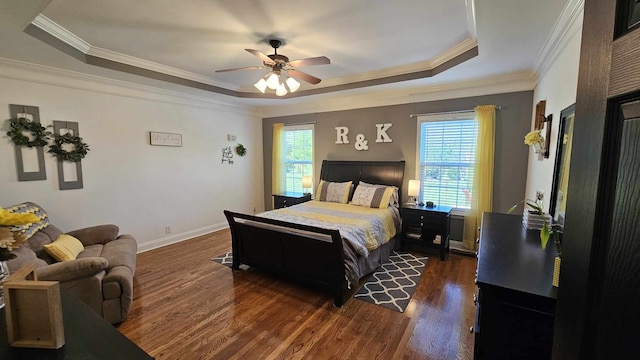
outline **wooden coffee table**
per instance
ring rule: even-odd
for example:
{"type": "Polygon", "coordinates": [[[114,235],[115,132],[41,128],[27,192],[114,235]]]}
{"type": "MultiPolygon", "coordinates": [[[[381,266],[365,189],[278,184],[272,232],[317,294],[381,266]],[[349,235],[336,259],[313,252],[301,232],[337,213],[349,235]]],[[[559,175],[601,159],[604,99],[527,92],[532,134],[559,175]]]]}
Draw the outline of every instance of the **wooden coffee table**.
{"type": "Polygon", "coordinates": [[[65,345],[56,350],[9,347],[8,342],[5,308],[0,309],[0,359],[6,360],[19,359],[23,360],[84,359],[108,360],[117,359],[154,359],[127,338],[94,311],[81,301],[64,289],[60,288],[65,338],[65,345]]]}

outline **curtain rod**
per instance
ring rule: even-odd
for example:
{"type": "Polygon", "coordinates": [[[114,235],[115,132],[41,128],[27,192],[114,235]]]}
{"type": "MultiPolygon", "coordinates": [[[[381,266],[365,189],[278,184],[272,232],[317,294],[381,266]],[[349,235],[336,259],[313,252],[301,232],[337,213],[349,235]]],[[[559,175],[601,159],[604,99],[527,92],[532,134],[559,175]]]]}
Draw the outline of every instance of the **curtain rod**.
{"type": "MultiPolygon", "coordinates": [[[[471,109],[469,110],[459,110],[455,111],[437,112],[429,113],[415,114],[411,114],[410,116],[411,118],[420,116],[437,115],[444,115],[451,114],[464,113],[473,112],[474,110],[475,109],[471,109]]],[[[500,109],[503,107],[499,106],[495,106],[496,109],[500,109]]]]}
{"type": "MultiPolygon", "coordinates": [[[[283,123],[283,126],[291,126],[306,125],[315,124],[318,122],[316,121],[311,121],[309,122],[291,123],[283,123]]],[[[273,128],[273,125],[272,126],[273,128]]]]}

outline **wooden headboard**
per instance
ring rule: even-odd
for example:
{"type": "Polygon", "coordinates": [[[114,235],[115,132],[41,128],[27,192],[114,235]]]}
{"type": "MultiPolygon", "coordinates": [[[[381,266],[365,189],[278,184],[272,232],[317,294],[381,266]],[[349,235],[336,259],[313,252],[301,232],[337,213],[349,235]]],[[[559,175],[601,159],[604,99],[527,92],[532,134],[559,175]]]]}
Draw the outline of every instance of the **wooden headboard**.
{"type": "Polygon", "coordinates": [[[320,177],[322,180],[336,182],[352,181],[357,186],[358,182],[362,181],[373,184],[380,184],[398,186],[400,197],[402,193],[402,187],[405,165],[405,161],[339,161],[323,160],[320,177]]]}

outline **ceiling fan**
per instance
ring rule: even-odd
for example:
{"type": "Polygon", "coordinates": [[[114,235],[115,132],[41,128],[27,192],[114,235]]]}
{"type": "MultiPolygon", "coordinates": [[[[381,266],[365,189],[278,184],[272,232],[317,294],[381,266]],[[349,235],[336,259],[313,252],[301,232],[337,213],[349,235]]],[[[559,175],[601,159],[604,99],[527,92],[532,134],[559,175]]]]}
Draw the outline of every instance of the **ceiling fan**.
{"type": "Polygon", "coordinates": [[[264,93],[267,87],[276,91],[277,96],[282,96],[289,92],[294,92],[301,86],[295,79],[301,80],[314,85],[319,83],[322,80],[318,78],[296,69],[297,67],[313,65],[319,65],[330,64],[330,59],[324,56],[296,60],[290,61],[288,57],[277,53],[277,49],[283,44],[280,40],[273,39],[268,42],[274,49],[274,54],[266,55],[258,50],[244,49],[263,61],[263,66],[258,66],[235,68],[220,70],[216,70],[216,72],[225,72],[241,70],[271,69],[266,75],[254,85],[259,90],[264,93]],[[280,82],[280,77],[283,73],[288,76],[285,82],[280,82]]]}

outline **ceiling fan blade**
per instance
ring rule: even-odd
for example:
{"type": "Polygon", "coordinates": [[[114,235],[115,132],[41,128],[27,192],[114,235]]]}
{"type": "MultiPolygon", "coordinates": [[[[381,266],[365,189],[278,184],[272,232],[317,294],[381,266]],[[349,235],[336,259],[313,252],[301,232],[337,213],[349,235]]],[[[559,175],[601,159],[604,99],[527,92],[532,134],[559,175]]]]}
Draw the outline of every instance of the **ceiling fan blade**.
{"type": "Polygon", "coordinates": [[[276,63],[273,60],[263,53],[257,50],[249,49],[244,49],[248,52],[259,58],[266,64],[272,65],[276,63]]]}
{"type": "Polygon", "coordinates": [[[290,76],[299,80],[302,80],[309,83],[314,85],[320,83],[321,79],[315,77],[306,73],[293,69],[286,70],[290,76]]]}
{"type": "Polygon", "coordinates": [[[330,59],[324,56],[319,56],[321,57],[317,57],[302,59],[291,61],[289,63],[290,66],[295,67],[304,66],[315,65],[319,65],[330,64],[330,59]]]}
{"type": "Polygon", "coordinates": [[[252,67],[248,67],[234,68],[219,70],[214,71],[216,72],[227,72],[241,70],[250,70],[265,69],[265,67],[263,66],[254,66],[252,67]]]}

